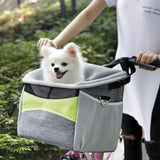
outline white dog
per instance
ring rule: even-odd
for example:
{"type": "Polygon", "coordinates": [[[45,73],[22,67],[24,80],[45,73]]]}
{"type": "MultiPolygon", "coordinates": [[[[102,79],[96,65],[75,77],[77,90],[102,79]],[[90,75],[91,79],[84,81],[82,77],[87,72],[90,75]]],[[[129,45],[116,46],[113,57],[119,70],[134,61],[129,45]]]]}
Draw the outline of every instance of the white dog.
{"type": "Polygon", "coordinates": [[[78,82],[79,81],[83,81],[84,79],[84,63],[83,58],[81,55],[81,53],[79,47],[74,43],[69,43],[62,49],[57,49],[53,47],[46,46],[42,46],[41,50],[40,51],[40,55],[43,56],[42,63],[41,61],[41,66],[43,69],[43,76],[44,80],[48,82],[61,83],[69,83],[69,84],[78,82]]]}

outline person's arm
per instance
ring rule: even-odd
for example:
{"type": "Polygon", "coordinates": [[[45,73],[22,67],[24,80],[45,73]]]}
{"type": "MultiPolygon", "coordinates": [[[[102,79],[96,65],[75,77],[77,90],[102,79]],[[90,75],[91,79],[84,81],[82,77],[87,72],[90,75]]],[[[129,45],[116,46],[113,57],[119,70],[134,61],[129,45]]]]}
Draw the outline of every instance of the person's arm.
{"type": "Polygon", "coordinates": [[[87,26],[93,22],[96,18],[102,11],[106,6],[106,4],[104,0],[93,0],[89,5],[89,6],[82,11],[66,28],[53,40],[57,46],[59,46],[63,44],[65,42],[69,40],[79,33],[81,31],[87,26]]]}
{"type": "Polygon", "coordinates": [[[43,39],[40,39],[37,45],[38,50],[40,49],[42,45],[46,45],[46,44],[50,43],[50,45],[57,47],[57,48],[75,36],[80,32],[87,26],[92,23],[103,10],[106,6],[106,2],[103,0],[93,0],[77,17],[60,33],[56,38],[51,41],[52,40],[41,38],[43,39]]]}

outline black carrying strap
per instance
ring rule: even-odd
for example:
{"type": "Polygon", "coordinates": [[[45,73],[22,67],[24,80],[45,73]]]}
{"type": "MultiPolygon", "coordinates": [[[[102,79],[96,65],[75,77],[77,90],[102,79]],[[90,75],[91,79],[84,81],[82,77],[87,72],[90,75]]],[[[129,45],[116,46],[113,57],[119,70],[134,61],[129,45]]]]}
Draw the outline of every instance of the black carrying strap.
{"type": "Polygon", "coordinates": [[[126,71],[128,75],[132,75],[136,70],[135,67],[135,63],[134,63],[136,59],[136,57],[129,58],[127,57],[123,57],[118,59],[117,59],[106,65],[105,66],[105,67],[112,68],[117,65],[120,64],[122,69],[122,70],[126,71]]]}
{"type": "MultiPolygon", "coordinates": [[[[130,82],[130,75],[134,73],[136,71],[135,66],[136,65],[131,62],[132,61],[128,61],[132,59],[131,58],[125,57],[121,58],[115,60],[109,64],[105,65],[105,67],[112,68],[117,65],[120,64],[122,69],[122,70],[127,72],[128,76],[127,76],[123,79],[117,81],[109,84],[108,87],[109,90],[116,88],[118,88],[130,82]]],[[[133,58],[135,62],[135,57],[133,57],[133,58]]]]}
{"type": "Polygon", "coordinates": [[[121,86],[130,82],[130,75],[132,75],[136,70],[135,65],[136,65],[148,68],[149,69],[155,70],[157,68],[155,67],[160,67],[160,59],[158,59],[150,64],[146,64],[142,63],[136,61],[136,57],[134,56],[132,57],[123,57],[115,60],[110,63],[111,64],[104,65],[105,67],[112,68],[117,65],[120,64],[123,71],[126,71],[127,75],[128,73],[128,77],[126,77],[126,78],[116,82],[114,82],[109,85],[109,89],[117,88],[121,86]]]}
{"type": "Polygon", "coordinates": [[[130,75],[132,75],[136,70],[135,65],[136,65],[148,68],[153,70],[157,69],[155,68],[160,66],[160,59],[159,59],[155,61],[150,64],[146,64],[142,63],[136,61],[136,57],[134,56],[132,57],[123,57],[115,60],[110,63],[111,64],[104,65],[105,67],[112,68],[117,65],[120,64],[123,71],[126,71],[127,75],[128,73],[128,77],[126,77],[126,78],[116,82],[112,83],[109,85],[109,89],[116,88],[120,87],[121,86],[130,82],[130,75]]]}

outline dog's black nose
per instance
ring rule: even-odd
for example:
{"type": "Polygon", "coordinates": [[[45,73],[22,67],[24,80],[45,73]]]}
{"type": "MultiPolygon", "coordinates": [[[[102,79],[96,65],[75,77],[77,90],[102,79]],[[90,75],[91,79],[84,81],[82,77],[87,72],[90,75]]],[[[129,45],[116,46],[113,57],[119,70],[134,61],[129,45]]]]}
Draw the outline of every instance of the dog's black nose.
{"type": "Polygon", "coordinates": [[[58,72],[59,70],[58,66],[57,68],[56,66],[54,69],[55,72],[58,72]]]}

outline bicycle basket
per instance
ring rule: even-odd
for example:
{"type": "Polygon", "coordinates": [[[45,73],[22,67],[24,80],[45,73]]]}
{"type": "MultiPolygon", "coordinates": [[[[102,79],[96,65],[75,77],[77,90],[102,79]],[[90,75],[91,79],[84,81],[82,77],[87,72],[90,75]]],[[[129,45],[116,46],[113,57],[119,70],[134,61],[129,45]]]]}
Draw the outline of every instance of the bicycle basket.
{"type": "Polygon", "coordinates": [[[129,82],[129,77],[126,72],[115,69],[112,69],[92,64],[86,63],[85,66],[85,81],[74,84],[69,84],[47,83],[43,80],[42,76],[43,70],[39,69],[32,71],[26,75],[23,79],[24,86],[22,92],[20,102],[18,122],[18,136],[39,141],[54,145],[70,150],[85,152],[92,152],[115,151],[117,144],[121,125],[122,111],[122,101],[124,84],[129,82]]]}

